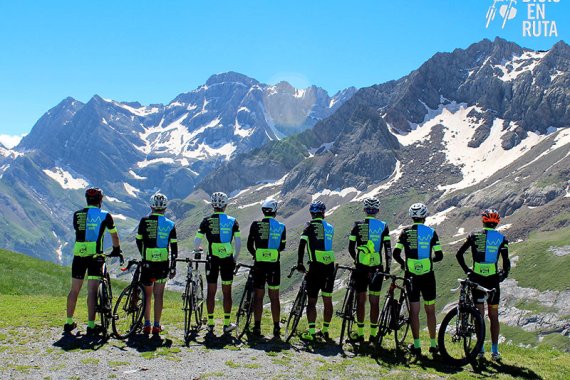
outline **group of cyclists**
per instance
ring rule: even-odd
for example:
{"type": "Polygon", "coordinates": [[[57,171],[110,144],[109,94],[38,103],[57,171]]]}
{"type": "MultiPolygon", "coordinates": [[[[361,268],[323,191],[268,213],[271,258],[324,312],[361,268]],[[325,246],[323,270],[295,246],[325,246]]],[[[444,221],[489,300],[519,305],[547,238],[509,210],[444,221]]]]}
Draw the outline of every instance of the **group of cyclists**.
{"type": "MultiPolygon", "coordinates": [[[[354,262],[353,281],[357,295],[357,329],[349,338],[356,342],[365,343],[365,303],[369,300],[369,342],[374,342],[378,330],[379,300],[384,278],[377,273],[390,272],[393,259],[405,273],[413,340],[408,348],[412,354],[421,355],[419,316],[420,310],[420,295],[423,299],[430,339],[429,353],[437,354],[435,301],[436,297],[436,282],[433,264],[443,259],[443,253],[436,230],[424,224],[429,213],[425,204],[415,203],[408,209],[413,224],[402,229],[393,251],[387,223],[379,219],[380,203],[377,198],[370,197],[363,200],[363,219],[355,222],[349,236],[348,251],[354,262]]],[[[325,220],[326,205],[317,199],[308,206],[311,219],[306,225],[299,240],[296,270],[306,274],[308,302],[306,310],[308,329],[301,334],[301,339],[310,342],[320,335],[326,340],[330,339],[329,327],[333,314],[332,296],[335,278],[334,226],[325,220]],[[320,293],[323,303],[323,323],[319,332],[316,328],[317,312],[316,305],[320,293]],[[308,254],[308,268],[305,267],[305,254],[308,254]]],[[[77,327],[73,317],[78,294],[82,286],[86,271],[88,276],[88,317],[87,334],[96,334],[95,315],[95,300],[98,280],[102,273],[103,236],[106,229],[111,234],[113,249],[110,256],[121,256],[120,241],[111,214],[101,209],[103,194],[100,188],[88,188],[85,193],[87,206],[75,212],[73,221],[76,237],[72,267],[72,285],[67,301],[67,318],[63,331],[70,332],[77,327]]],[[[161,334],[161,317],[165,284],[176,275],[176,260],[178,253],[175,223],[164,216],[168,201],[165,195],[156,192],[150,199],[150,214],[140,219],[136,239],[137,247],[142,257],[142,280],[147,298],[143,334],[161,334]],[[151,324],[151,296],[154,296],[154,318],[151,324]]],[[[213,333],[215,328],[214,309],[219,276],[223,297],[223,334],[229,334],[237,327],[231,320],[232,298],[231,292],[235,266],[241,249],[241,235],[238,221],[225,213],[229,198],[225,193],[216,192],[211,195],[213,214],[203,219],[194,239],[194,250],[201,251],[203,238],[207,239],[207,261],[206,268],[207,290],[207,333],[213,333]]],[[[500,221],[499,213],[492,208],[481,213],[483,228],[469,235],[456,254],[457,261],[469,279],[495,291],[489,300],[481,291],[473,290],[473,297],[480,312],[484,316],[486,301],[491,327],[491,359],[499,360],[498,342],[499,332],[498,309],[500,294],[499,283],[507,277],[510,269],[507,238],[495,229],[500,221]],[[472,266],[467,265],[463,256],[470,249],[472,254],[472,266]],[[502,261],[501,271],[498,265],[499,257],[502,261]]],[[[280,337],[280,257],[286,245],[286,226],[277,220],[278,201],[267,198],[261,205],[263,218],[251,224],[247,241],[247,250],[254,259],[254,285],[255,291],[253,336],[261,336],[261,316],[266,283],[271,304],[274,337],[280,337]]],[[[484,356],[484,347],[479,355],[484,356]]]]}

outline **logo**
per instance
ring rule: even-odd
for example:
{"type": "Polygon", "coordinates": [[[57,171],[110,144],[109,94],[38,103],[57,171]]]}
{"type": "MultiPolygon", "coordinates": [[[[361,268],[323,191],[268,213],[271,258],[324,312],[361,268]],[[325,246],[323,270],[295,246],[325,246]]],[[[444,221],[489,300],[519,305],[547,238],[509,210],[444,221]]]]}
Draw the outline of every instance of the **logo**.
{"type": "Polygon", "coordinates": [[[509,3],[507,4],[502,4],[498,9],[499,13],[503,20],[501,28],[504,29],[507,21],[515,18],[517,14],[517,9],[515,6],[518,2],[515,0],[493,0],[493,4],[489,8],[486,15],[486,28],[488,28],[491,22],[495,19],[497,12],[497,3],[509,3]]]}
{"type": "Polygon", "coordinates": [[[486,23],[485,28],[488,30],[496,18],[500,23],[502,30],[508,25],[518,25],[514,22],[507,23],[515,19],[520,13],[523,16],[520,22],[521,33],[523,37],[558,37],[558,30],[556,21],[548,18],[548,12],[554,4],[558,4],[562,0],[492,0],[492,3],[487,10],[486,15],[486,23]]]}

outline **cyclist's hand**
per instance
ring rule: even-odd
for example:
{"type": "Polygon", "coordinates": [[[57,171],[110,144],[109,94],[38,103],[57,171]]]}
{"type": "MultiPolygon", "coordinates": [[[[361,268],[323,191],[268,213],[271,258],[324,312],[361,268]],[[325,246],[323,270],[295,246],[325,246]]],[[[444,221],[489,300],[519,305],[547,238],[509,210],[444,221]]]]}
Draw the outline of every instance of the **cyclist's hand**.
{"type": "Polygon", "coordinates": [[[174,267],[173,266],[170,270],[169,275],[169,279],[173,279],[176,275],[176,268],[174,267]]]}
{"type": "Polygon", "coordinates": [[[472,270],[468,269],[465,273],[468,279],[471,280],[472,280],[474,273],[472,270]]]}
{"type": "Polygon", "coordinates": [[[194,258],[195,260],[199,260],[201,259],[202,251],[194,251],[194,258]]]}
{"type": "Polygon", "coordinates": [[[500,270],[498,274],[499,278],[499,282],[503,282],[508,276],[508,272],[507,272],[503,270],[500,270]]]}
{"type": "Polygon", "coordinates": [[[122,254],[122,250],[121,250],[120,246],[116,247],[113,247],[111,254],[108,256],[113,257],[119,257],[120,261],[120,265],[123,265],[124,263],[124,258],[122,254]]]}
{"type": "Polygon", "coordinates": [[[302,273],[306,273],[306,269],[304,265],[302,263],[298,263],[297,268],[296,267],[297,271],[298,271],[302,273]]]}

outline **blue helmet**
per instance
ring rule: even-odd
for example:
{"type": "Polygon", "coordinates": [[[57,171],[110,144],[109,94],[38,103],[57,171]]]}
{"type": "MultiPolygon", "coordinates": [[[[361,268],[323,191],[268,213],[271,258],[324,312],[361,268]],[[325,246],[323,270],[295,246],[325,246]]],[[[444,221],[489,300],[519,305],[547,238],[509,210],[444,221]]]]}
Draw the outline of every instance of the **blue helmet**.
{"type": "Polygon", "coordinates": [[[314,214],[317,213],[324,213],[326,209],[326,205],[321,201],[317,201],[319,200],[312,202],[309,209],[310,213],[314,214]]]}

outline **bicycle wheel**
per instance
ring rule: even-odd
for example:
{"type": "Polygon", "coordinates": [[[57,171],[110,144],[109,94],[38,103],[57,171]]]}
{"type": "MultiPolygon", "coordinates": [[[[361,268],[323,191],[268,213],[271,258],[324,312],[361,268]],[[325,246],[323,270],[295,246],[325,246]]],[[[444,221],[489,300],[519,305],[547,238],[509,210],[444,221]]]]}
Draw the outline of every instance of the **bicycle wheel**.
{"type": "Polygon", "coordinates": [[[405,293],[402,292],[399,299],[398,306],[397,310],[398,310],[394,334],[395,339],[396,347],[399,347],[403,345],[409,330],[410,326],[410,308],[408,299],[405,293]]]}
{"type": "Polygon", "coordinates": [[[194,301],[193,305],[196,330],[198,331],[204,323],[203,318],[204,299],[203,280],[201,275],[198,275],[194,286],[194,301]]]}
{"type": "Polygon", "coordinates": [[[253,312],[253,301],[254,293],[251,281],[247,281],[239,306],[237,314],[236,323],[236,335],[238,339],[241,339],[247,330],[248,330],[251,319],[253,312]]]}
{"type": "Polygon", "coordinates": [[[481,350],[485,336],[485,326],[483,318],[477,309],[473,308],[461,308],[455,307],[446,315],[441,324],[438,334],[438,342],[443,359],[451,364],[458,366],[463,366],[473,361],[481,350]]]}
{"type": "Polygon", "coordinates": [[[132,335],[140,326],[144,313],[146,302],[146,296],[143,288],[141,284],[131,284],[124,289],[119,296],[115,305],[113,313],[112,325],[114,334],[120,339],[125,339],[132,335]]]}
{"type": "Polygon", "coordinates": [[[101,331],[102,335],[105,340],[109,338],[109,326],[111,319],[111,302],[110,295],[109,286],[106,279],[102,279],[99,283],[97,295],[97,304],[96,308],[100,315],[101,327],[101,331]]]}
{"type": "Polygon", "coordinates": [[[285,333],[285,341],[288,342],[292,337],[295,333],[298,325],[303,313],[307,301],[307,297],[305,292],[305,288],[302,286],[297,295],[290,311],[286,326],[285,333]]]}
{"type": "Polygon", "coordinates": [[[342,309],[342,316],[343,320],[340,334],[339,343],[342,347],[345,335],[350,339],[350,334],[351,334],[354,321],[355,313],[354,303],[356,302],[354,289],[350,287],[347,290],[343,304],[342,309]]]}
{"type": "Polygon", "coordinates": [[[190,280],[186,285],[186,287],[182,297],[183,297],[184,326],[184,337],[185,341],[188,341],[191,331],[191,319],[193,311],[193,300],[194,294],[193,285],[190,280]]]}
{"type": "Polygon", "coordinates": [[[387,297],[383,306],[378,322],[378,331],[376,341],[376,346],[378,351],[381,347],[384,336],[387,335],[390,330],[389,326],[390,322],[390,318],[392,311],[391,312],[392,305],[391,298],[387,297]]]}

